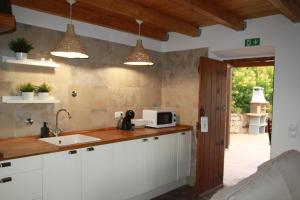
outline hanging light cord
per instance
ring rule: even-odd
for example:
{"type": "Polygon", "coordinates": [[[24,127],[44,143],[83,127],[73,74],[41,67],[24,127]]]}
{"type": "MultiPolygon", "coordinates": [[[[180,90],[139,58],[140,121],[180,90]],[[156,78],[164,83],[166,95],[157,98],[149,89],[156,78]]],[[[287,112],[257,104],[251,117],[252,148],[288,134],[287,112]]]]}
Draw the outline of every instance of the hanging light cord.
{"type": "Polygon", "coordinates": [[[72,5],[74,4],[70,3],[70,23],[73,24],[72,17],[72,5]]]}
{"type": "Polygon", "coordinates": [[[136,19],[137,24],[138,22],[139,28],[139,38],[141,38],[141,24],[144,22],[142,20],[136,19]]]}

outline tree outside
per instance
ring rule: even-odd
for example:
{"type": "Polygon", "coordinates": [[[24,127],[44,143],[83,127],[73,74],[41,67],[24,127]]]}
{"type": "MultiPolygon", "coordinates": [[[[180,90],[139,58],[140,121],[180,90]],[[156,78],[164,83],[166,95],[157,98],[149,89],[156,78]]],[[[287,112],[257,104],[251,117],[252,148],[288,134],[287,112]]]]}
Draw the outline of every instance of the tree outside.
{"type": "MultiPolygon", "coordinates": [[[[274,67],[244,67],[240,68],[232,68],[232,112],[235,113],[241,113],[241,114],[250,112],[250,104],[252,96],[252,89],[256,86],[264,88],[264,93],[266,100],[269,102],[271,110],[273,103],[273,87],[274,71],[274,67]]],[[[268,111],[272,113],[272,110],[268,111]]]]}

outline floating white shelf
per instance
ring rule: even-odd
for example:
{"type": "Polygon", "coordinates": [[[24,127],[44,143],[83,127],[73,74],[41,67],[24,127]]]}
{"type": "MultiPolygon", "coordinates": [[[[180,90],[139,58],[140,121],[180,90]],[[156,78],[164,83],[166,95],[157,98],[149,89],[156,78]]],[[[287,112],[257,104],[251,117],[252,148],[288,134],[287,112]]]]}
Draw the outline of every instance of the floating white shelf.
{"type": "Polygon", "coordinates": [[[4,96],[2,97],[2,101],[3,103],[14,104],[52,104],[59,103],[59,100],[55,99],[55,97],[50,97],[46,100],[42,100],[37,97],[33,97],[35,98],[31,100],[25,100],[21,97],[23,96],[4,96]]]}
{"type": "Polygon", "coordinates": [[[60,67],[60,65],[52,61],[47,61],[31,59],[18,60],[14,57],[12,57],[2,56],[2,60],[3,62],[16,64],[27,65],[38,66],[43,67],[56,68],[60,67]]]}

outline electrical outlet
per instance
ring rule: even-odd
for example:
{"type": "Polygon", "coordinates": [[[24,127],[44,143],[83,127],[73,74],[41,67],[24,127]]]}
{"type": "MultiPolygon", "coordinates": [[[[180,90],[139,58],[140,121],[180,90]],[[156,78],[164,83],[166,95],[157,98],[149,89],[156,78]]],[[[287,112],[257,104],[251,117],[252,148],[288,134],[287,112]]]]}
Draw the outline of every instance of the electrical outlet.
{"type": "Polygon", "coordinates": [[[117,119],[122,118],[120,117],[124,115],[125,114],[121,111],[115,112],[115,116],[114,114],[115,119],[117,119]]]}

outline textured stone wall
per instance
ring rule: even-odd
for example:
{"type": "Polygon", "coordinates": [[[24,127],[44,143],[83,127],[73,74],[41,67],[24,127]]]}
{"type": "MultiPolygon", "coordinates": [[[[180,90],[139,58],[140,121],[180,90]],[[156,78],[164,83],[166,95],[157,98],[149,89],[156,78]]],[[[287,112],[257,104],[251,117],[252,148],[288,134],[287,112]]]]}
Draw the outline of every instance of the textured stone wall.
{"type": "Polygon", "coordinates": [[[233,133],[237,134],[238,133],[248,133],[249,121],[249,117],[245,114],[241,114],[231,113],[231,123],[230,132],[233,133]]]}
{"type": "MultiPolygon", "coordinates": [[[[65,116],[61,115],[60,126],[65,130],[79,130],[115,126],[114,111],[125,111],[130,108],[136,111],[137,117],[141,117],[141,110],[145,107],[156,107],[161,105],[161,53],[151,51],[150,54],[155,63],[155,67],[129,67],[122,64],[133,47],[85,37],[80,37],[80,41],[90,55],[90,59],[68,59],[53,57],[51,58],[62,66],[55,70],[46,68],[9,64],[0,62],[0,96],[12,95],[16,95],[16,87],[20,84],[26,82],[31,82],[38,84],[45,82],[50,84],[53,88],[52,96],[53,95],[60,100],[60,104],[8,104],[0,103],[0,138],[30,135],[38,135],[43,121],[49,122],[52,128],[55,120],[55,112],[61,108],[66,108],[72,113],[72,119],[70,120],[65,116]],[[26,118],[31,118],[36,122],[31,126],[25,125],[26,118]],[[73,90],[78,90],[78,97],[74,98],[70,95],[73,90]]],[[[56,45],[63,36],[62,32],[20,24],[18,24],[16,32],[0,36],[0,55],[14,56],[13,52],[9,50],[8,45],[9,41],[17,37],[24,37],[33,43],[34,49],[29,55],[30,58],[39,58],[43,57],[48,59],[52,56],[49,53],[56,45]]]]}
{"type": "MultiPolygon", "coordinates": [[[[207,57],[208,51],[207,47],[206,48],[198,49],[182,51],[170,52],[163,54],[162,65],[163,66],[162,73],[162,102],[161,100],[162,107],[166,107],[175,108],[178,115],[178,123],[183,124],[193,125],[195,129],[198,118],[198,113],[199,91],[199,78],[198,71],[199,61],[201,56],[207,57]]],[[[190,181],[191,186],[194,182],[195,176],[195,171],[196,161],[195,157],[196,153],[196,145],[195,134],[193,134],[192,147],[192,163],[191,167],[192,171],[192,175],[190,181]]]]}
{"type": "MultiPolygon", "coordinates": [[[[178,114],[178,122],[195,126],[197,121],[198,91],[199,80],[198,75],[199,56],[207,56],[207,48],[164,53],[148,51],[155,63],[155,67],[129,67],[122,64],[132,48],[124,45],[109,42],[85,37],[79,38],[91,58],[86,60],[51,57],[49,53],[56,45],[64,33],[18,23],[16,32],[0,36],[0,55],[14,56],[14,53],[10,51],[7,45],[11,39],[18,37],[24,37],[33,43],[35,49],[29,54],[30,58],[51,58],[62,66],[55,70],[51,69],[10,64],[0,62],[0,96],[17,95],[15,88],[21,83],[30,82],[37,84],[45,82],[50,84],[53,88],[52,94],[61,102],[57,104],[23,104],[8,104],[0,103],[0,138],[17,137],[28,135],[38,135],[43,121],[49,122],[50,127],[54,127],[55,113],[59,108],[67,108],[72,114],[71,120],[62,114],[59,125],[65,130],[80,130],[115,126],[114,112],[132,109],[136,112],[136,117],[140,119],[143,108],[152,107],[166,107],[175,108],[178,114]],[[26,118],[32,118],[35,122],[31,127],[25,124],[26,118]],[[73,90],[78,91],[78,97],[74,98],[70,95],[73,90]]],[[[192,144],[192,172],[191,185],[194,181],[195,173],[195,135],[192,144]]]]}

